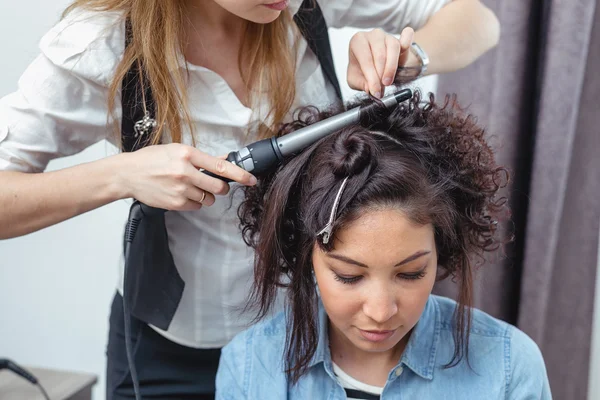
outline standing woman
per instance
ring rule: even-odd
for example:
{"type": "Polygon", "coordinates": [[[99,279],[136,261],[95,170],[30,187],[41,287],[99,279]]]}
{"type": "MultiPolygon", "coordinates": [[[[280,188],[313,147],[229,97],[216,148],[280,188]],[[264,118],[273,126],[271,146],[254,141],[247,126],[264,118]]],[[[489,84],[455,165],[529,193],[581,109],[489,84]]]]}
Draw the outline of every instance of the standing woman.
{"type": "MultiPolygon", "coordinates": [[[[131,318],[134,355],[142,395],[164,399],[212,398],[220,348],[247,325],[251,316],[241,316],[234,311],[243,306],[252,277],[252,254],[239,235],[235,210],[226,197],[228,185],[197,170],[202,168],[245,185],[254,185],[255,177],[218,157],[274,132],[276,124],[290,119],[290,111],[305,104],[324,105],[338,101],[340,90],[334,73],[320,62],[328,54],[315,54],[307,40],[314,32],[300,32],[302,18],[294,19],[299,10],[323,20],[330,27],[381,28],[355,34],[349,45],[348,85],[379,97],[400,71],[400,75],[434,74],[463,68],[497,43],[500,28],[494,14],[477,0],[353,0],[303,1],[213,0],[76,0],[66,11],[62,20],[41,39],[41,52],[20,78],[18,91],[0,99],[0,239],[31,233],[122,198],[135,198],[148,205],[170,210],[164,217],[170,253],[185,288],[164,330],[139,318],[131,318]],[[120,147],[119,127],[125,127],[130,104],[143,109],[155,121],[150,130],[139,130],[131,150],[141,143],[151,146],[54,172],[42,173],[51,159],[74,154],[105,138],[120,147]],[[145,94],[125,103],[123,83],[133,70],[141,73],[145,94]],[[399,40],[390,34],[402,33],[399,40]]],[[[121,280],[111,311],[107,369],[107,398],[112,399],[130,398],[134,391],[125,353],[121,280]]]]}

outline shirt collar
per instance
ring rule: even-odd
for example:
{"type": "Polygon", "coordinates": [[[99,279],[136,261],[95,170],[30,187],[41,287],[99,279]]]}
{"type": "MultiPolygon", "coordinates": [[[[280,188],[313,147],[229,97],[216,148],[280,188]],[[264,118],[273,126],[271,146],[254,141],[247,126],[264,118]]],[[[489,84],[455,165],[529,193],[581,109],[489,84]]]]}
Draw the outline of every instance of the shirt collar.
{"type": "Polygon", "coordinates": [[[311,362],[308,367],[311,367],[322,362],[328,365],[331,361],[331,356],[329,347],[328,330],[328,317],[326,313],[320,298],[319,296],[318,305],[318,319],[317,323],[318,331],[318,339],[317,348],[311,362]]]}
{"type": "Polygon", "coordinates": [[[441,328],[441,320],[439,308],[434,296],[430,296],[420,319],[414,328],[406,348],[402,356],[400,363],[405,365],[415,373],[425,379],[432,380],[441,328]]]}
{"type": "MultiPolygon", "coordinates": [[[[441,321],[439,308],[435,300],[435,296],[430,296],[427,302],[424,310],[412,333],[406,348],[399,363],[405,365],[415,373],[425,379],[432,380],[441,328],[441,321]]],[[[309,366],[309,368],[323,362],[326,369],[332,369],[331,356],[329,347],[328,330],[328,317],[319,298],[318,321],[318,342],[316,351],[309,366]]]]}

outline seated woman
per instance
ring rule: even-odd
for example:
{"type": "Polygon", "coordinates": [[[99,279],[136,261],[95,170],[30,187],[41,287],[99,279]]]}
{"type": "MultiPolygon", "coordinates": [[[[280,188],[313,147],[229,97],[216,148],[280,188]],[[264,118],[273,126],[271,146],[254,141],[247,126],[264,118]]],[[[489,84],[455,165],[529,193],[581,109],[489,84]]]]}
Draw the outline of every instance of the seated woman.
{"type": "MultiPolygon", "coordinates": [[[[280,288],[286,288],[287,311],[261,322],[240,334],[223,351],[217,377],[217,399],[551,399],[543,357],[535,343],[519,329],[471,307],[474,268],[483,262],[483,255],[502,246],[497,229],[498,221],[509,216],[505,199],[498,197],[498,189],[506,183],[507,171],[496,164],[493,152],[473,118],[462,113],[450,97],[442,107],[415,94],[411,100],[386,116],[380,109],[376,123],[358,125],[322,139],[250,189],[239,211],[245,238],[256,251],[253,302],[261,319],[271,310],[280,288]],[[448,276],[457,282],[459,290],[458,302],[431,294],[435,282],[448,276]]],[[[287,132],[326,116],[306,108],[298,120],[285,128],[287,132]]]]}

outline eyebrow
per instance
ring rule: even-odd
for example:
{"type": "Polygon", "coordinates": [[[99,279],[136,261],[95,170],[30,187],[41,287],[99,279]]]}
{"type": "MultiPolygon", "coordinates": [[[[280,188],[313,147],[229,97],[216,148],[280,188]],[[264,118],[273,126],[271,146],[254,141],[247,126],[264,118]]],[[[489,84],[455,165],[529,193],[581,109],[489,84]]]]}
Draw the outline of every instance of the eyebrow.
{"type": "MultiPolygon", "coordinates": [[[[344,256],[339,254],[331,253],[326,253],[328,257],[336,259],[346,263],[358,266],[358,267],[367,268],[369,267],[367,265],[360,262],[344,256]]],[[[398,267],[402,265],[406,264],[419,258],[423,256],[432,253],[429,251],[421,250],[406,258],[395,265],[394,267],[398,267]]]]}

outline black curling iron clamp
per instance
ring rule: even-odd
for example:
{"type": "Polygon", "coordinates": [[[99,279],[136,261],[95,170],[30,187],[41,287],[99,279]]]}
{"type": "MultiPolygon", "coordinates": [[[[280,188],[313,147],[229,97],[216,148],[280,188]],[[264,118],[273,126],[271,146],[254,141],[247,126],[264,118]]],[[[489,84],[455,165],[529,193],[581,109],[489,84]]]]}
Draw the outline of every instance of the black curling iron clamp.
{"type": "MultiPolygon", "coordinates": [[[[274,137],[255,142],[237,151],[229,153],[227,160],[256,176],[263,174],[282,162],[285,158],[295,154],[326,136],[354,124],[359,123],[362,114],[371,107],[377,106],[376,102],[368,105],[355,108],[315,123],[278,138],[274,137]]],[[[388,109],[392,110],[397,107],[400,103],[412,98],[412,92],[409,88],[381,99],[381,101],[388,109]]],[[[231,180],[202,169],[202,172],[227,182],[231,182],[231,180]]]]}

